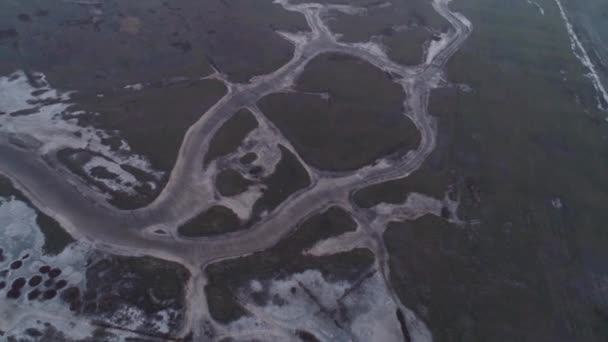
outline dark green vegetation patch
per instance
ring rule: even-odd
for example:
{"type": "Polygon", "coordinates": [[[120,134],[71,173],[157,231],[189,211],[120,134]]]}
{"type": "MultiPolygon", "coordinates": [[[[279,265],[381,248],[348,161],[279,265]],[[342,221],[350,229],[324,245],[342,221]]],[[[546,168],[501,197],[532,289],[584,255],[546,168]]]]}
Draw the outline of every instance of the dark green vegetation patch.
{"type": "Polygon", "coordinates": [[[274,209],[294,193],[309,186],[310,184],[310,177],[305,169],[294,154],[289,150],[283,146],[279,145],[281,152],[281,159],[277,165],[274,173],[262,180],[262,182],[266,187],[262,196],[254,205],[254,215],[262,213],[264,211],[270,211],[274,209]]]}
{"type": "Polygon", "coordinates": [[[0,51],[4,58],[0,58],[0,74],[7,74],[24,67],[46,73],[51,83],[63,89],[99,89],[177,77],[196,78],[207,75],[215,68],[225,73],[234,81],[246,81],[252,76],[272,72],[292,57],[293,45],[276,34],[275,30],[290,31],[309,30],[302,14],[287,11],[271,1],[221,0],[198,1],[184,0],[165,1],[161,0],[112,0],[86,3],[67,1],[50,3],[42,1],[4,1],[0,3],[0,51]],[[38,16],[41,10],[47,15],[38,16]],[[26,15],[30,20],[21,20],[26,15]]]}
{"type": "MultiPolygon", "coordinates": [[[[453,165],[445,160],[456,159],[466,159],[466,154],[459,150],[460,146],[453,143],[455,132],[464,130],[462,122],[457,115],[450,115],[454,106],[458,103],[446,102],[447,98],[455,97],[458,92],[457,88],[441,88],[432,91],[432,100],[429,105],[429,112],[439,117],[438,124],[438,134],[436,140],[436,147],[427,158],[418,170],[406,177],[397,179],[363,188],[354,194],[353,199],[358,206],[368,208],[383,202],[390,203],[403,203],[412,192],[422,193],[437,198],[443,198],[448,191],[451,185],[456,186],[460,183],[466,182],[462,175],[458,175],[453,165]]],[[[475,185],[473,179],[469,179],[470,185],[474,191],[475,185]]]]}
{"type": "Polygon", "coordinates": [[[348,213],[339,207],[332,207],[324,212],[313,216],[306,220],[289,236],[274,247],[248,256],[224,261],[210,265],[206,271],[209,278],[209,282],[205,289],[212,317],[221,322],[228,322],[238,319],[246,313],[235,297],[240,287],[247,286],[252,279],[262,279],[282,278],[294,273],[298,273],[311,269],[319,270],[323,276],[331,281],[338,280],[355,280],[372,265],[374,259],[372,253],[367,250],[359,249],[348,252],[322,257],[311,257],[302,255],[303,250],[311,247],[318,241],[356,229],[356,225],[348,213]]]}
{"type": "Polygon", "coordinates": [[[371,65],[359,59],[341,54],[323,54],[310,62],[299,79],[294,93],[273,94],[263,98],[259,103],[261,109],[293,144],[305,161],[320,169],[331,170],[352,170],[368,164],[376,159],[391,153],[415,148],[419,142],[419,133],[413,123],[403,113],[404,94],[401,87],[392,81],[388,75],[371,65]]]}
{"type": "Polygon", "coordinates": [[[241,109],[236,113],[220,127],[210,142],[207,153],[205,156],[205,164],[207,164],[211,161],[220,157],[227,155],[236,150],[250,132],[259,126],[256,119],[250,111],[246,109],[241,109]]]}
{"type": "Polygon", "coordinates": [[[557,341],[556,328],[546,316],[552,311],[550,300],[541,292],[545,289],[543,275],[534,271],[536,264],[534,252],[538,245],[535,239],[536,232],[510,234],[505,231],[481,232],[465,231],[432,216],[426,216],[414,222],[391,224],[385,234],[384,239],[390,256],[391,280],[399,296],[405,305],[417,311],[430,326],[436,341],[473,341],[508,340],[514,339],[529,341],[557,341]]]}
{"type": "Polygon", "coordinates": [[[208,209],[178,228],[178,233],[185,237],[199,237],[217,235],[237,231],[244,228],[236,214],[231,209],[217,205],[208,209]]]}
{"type": "Polygon", "coordinates": [[[459,216],[470,223],[462,227],[449,225],[436,218],[425,217],[415,222],[391,225],[385,236],[390,256],[392,282],[403,302],[427,322],[436,341],[606,341],[607,294],[598,281],[608,276],[608,236],[604,227],[608,219],[605,206],[608,201],[608,158],[605,141],[608,126],[597,111],[594,93],[581,65],[572,53],[565,25],[554,1],[539,1],[545,12],[544,16],[532,5],[525,2],[507,2],[495,0],[458,0],[450,5],[471,20],[476,29],[448,65],[448,80],[472,86],[471,92],[456,88],[433,91],[429,110],[439,118],[439,138],[444,139],[425,170],[435,170],[414,175],[415,184],[393,182],[383,186],[385,198],[394,198],[399,190],[406,192],[418,185],[426,189],[434,180],[440,184],[456,184],[461,200],[459,216]]]}

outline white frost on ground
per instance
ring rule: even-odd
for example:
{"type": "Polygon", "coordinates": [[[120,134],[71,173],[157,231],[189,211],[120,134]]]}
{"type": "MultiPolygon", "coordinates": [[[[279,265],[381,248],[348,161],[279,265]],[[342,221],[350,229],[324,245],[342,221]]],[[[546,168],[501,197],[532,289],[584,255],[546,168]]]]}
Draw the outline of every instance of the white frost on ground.
{"type": "Polygon", "coordinates": [[[72,110],[71,92],[63,92],[52,88],[42,73],[35,73],[31,75],[37,85],[32,85],[24,71],[17,71],[8,76],[0,76],[0,114],[0,130],[0,134],[8,134],[18,137],[23,141],[30,141],[30,147],[36,147],[41,154],[57,151],[65,148],[84,149],[101,154],[107,158],[107,163],[114,164],[113,169],[119,168],[119,165],[124,164],[140,169],[159,179],[163,174],[152,169],[150,164],[143,156],[135,155],[126,142],[122,140],[119,149],[115,152],[101,141],[112,136],[107,132],[91,127],[79,127],[76,117],[85,113],[72,110]]]}
{"type": "Polygon", "coordinates": [[[541,15],[545,15],[545,12],[543,8],[538,2],[531,0],[527,0],[527,3],[536,7],[541,15]]]}
{"type": "Polygon", "coordinates": [[[425,58],[425,64],[430,65],[434,59],[439,52],[443,51],[451,39],[451,35],[446,32],[439,34],[439,39],[437,40],[432,39],[426,51],[425,58]]]}
{"type": "Polygon", "coordinates": [[[601,81],[600,77],[585,48],[576,34],[570,21],[560,0],[555,0],[556,3],[560,11],[562,17],[566,25],[571,44],[571,48],[574,54],[589,72],[586,75],[591,81],[597,93],[598,109],[604,111],[608,111],[608,107],[604,107],[604,103],[608,105],[608,93],[601,81]]]}
{"type": "MultiPolygon", "coordinates": [[[[401,329],[396,315],[397,307],[387,290],[380,273],[376,272],[353,288],[353,285],[346,281],[330,282],[317,270],[308,270],[301,273],[293,274],[284,279],[265,281],[264,290],[270,300],[267,305],[261,306],[248,299],[249,294],[246,289],[240,296],[247,309],[254,313],[257,317],[271,325],[294,331],[301,330],[310,332],[322,341],[403,341],[401,329]]],[[[425,340],[412,339],[416,342],[425,340]]]]}

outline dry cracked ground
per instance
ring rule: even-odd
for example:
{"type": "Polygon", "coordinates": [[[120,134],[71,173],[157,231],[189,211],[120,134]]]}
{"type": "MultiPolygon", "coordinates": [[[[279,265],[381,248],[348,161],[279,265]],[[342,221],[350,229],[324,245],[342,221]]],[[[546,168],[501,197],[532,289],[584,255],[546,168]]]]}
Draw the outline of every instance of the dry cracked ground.
{"type": "Polygon", "coordinates": [[[0,340],[15,341],[604,341],[608,336],[608,237],[601,228],[608,199],[605,107],[608,99],[603,83],[605,66],[569,15],[570,1],[426,0],[208,0],[103,0],[11,0],[0,2],[0,340]]]}

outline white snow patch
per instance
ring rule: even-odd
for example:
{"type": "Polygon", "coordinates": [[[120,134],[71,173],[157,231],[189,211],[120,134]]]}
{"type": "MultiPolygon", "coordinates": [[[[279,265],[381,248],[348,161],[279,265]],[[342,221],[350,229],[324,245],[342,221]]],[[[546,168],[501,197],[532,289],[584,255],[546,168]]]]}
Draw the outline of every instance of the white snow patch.
{"type": "Polygon", "coordinates": [[[90,176],[101,182],[106,186],[114,191],[119,191],[129,193],[135,193],[132,186],[139,183],[139,182],[131,173],[127,172],[117,164],[99,156],[94,156],[91,160],[84,165],[84,171],[90,176]],[[100,167],[116,175],[116,178],[103,178],[93,176],[92,170],[97,167],[100,167]]]}
{"type": "Polygon", "coordinates": [[[304,251],[303,254],[307,255],[316,256],[320,256],[339,253],[340,252],[351,250],[357,247],[360,241],[363,237],[362,231],[360,230],[355,231],[347,232],[338,236],[329,238],[318,242],[310,248],[304,251]]]}
{"type": "Polygon", "coordinates": [[[368,42],[364,42],[349,44],[349,45],[359,49],[365,51],[381,60],[388,60],[388,56],[387,55],[384,48],[377,42],[370,41],[368,42]]]}
{"type": "Polygon", "coordinates": [[[136,91],[139,91],[143,89],[144,87],[144,85],[140,83],[135,83],[137,84],[128,85],[124,86],[124,89],[136,91]]]}
{"type": "Polygon", "coordinates": [[[444,50],[451,40],[451,36],[448,32],[439,34],[439,39],[437,40],[432,39],[426,51],[425,60],[425,64],[430,65],[433,61],[437,55],[439,53],[444,50]]]}
{"type": "Polygon", "coordinates": [[[252,292],[259,292],[263,290],[263,286],[260,281],[256,280],[252,280],[250,284],[250,288],[252,292]]]}
{"type": "MultiPolygon", "coordinates": [[[[10,114],[22,110],[43,107],[42,110],[49,112],[61,111],[65,106],[61,103],[44,106],[40,104],[46,100],[61,101],[65,101],[69,100],[69,93],[62,93],[54,89],[47,87],[43,87],[39,89],[33,88],[28,81],[25,73],[21,71],[17,71],[8,77],[0,77],[0,111],[10,114]],[[37,91],[37,95],[31,93],[37,91]]],[[[46,80],[43,74],[35,74],[41,84],[46,84],[46,80]]]]}
{"type": "Polygon", "coordinates": [[[557,197],[551,200],[551,202],[552,206],[556,209],[561,209],[563,206],[562,202],[560,198],[557,197]]]}
{"type": "MultiPolygon", "coordinates": [[[[362,15],[366,13],[366,9],[362,7],[358,7],[350,5],[332,4],[326,6],[327,9],[343,13],[349,15],[362,15]]],[[[390,2],[389,5],[390,7],[390,2]]]]}
{"type": "Polygon", "coordinates": [[[248,190],[242,193],[232,197],[224,197],[219,200],[216,204],[230,208],[237,216],[240,220],[244,221],[248,220],[251,216],[254,205],[258,199],[262,197],[265,186],[261,185],[253,185],[248,188],[248,190]]]}
{"type": "Polygon", "coordinates": [[[170,329],[169,322],[171,321],[171,317],[175,315],[176,314],[175,310],[174,310],[166,309],[168,310],[163,310],[156,313],[156,318],[153,323],[157,333],[163,334],[167,334],[171,332],[171,327],[170,329]]]}
{"type": "MultiPolygon", "coordinates": [[[[404,341],[396,313],[398,306],[393,300],[386,287],[380,273],[376,272],[362,281],[358,287],[352,289],[353,285],[346,281],[328,282],[318,270],[308,270],[301,273],[293,274],[284,279],[270,281],[266,290],[269,298],[278,298],[279,302],[272,302],[265,306],[259,306],[251,301],[247,301],[246,307],[255,314],[258,318],[277,326],[291,330],[307,330],[323,341],[404,341]],[[343,328],[338,328],[333,319],[339,320],[343,328]],[[328,312],[332,312],[332,317],[328,317],[328,312]],[[344,308],[346,312],[338,309],[344,308]],[[340,317],[342,313],[347,316],[340,317]]],[[[431,341],[422,337],[431,335],[426,330],[427,334],[420,334],[411,330],[412,342],[431,341]]],[[[248,294],[244,292],[240,297],[245,298],[248,294]]]]}
{"type": "Polygon", "coordinates": [[[34,73],[32,77],[36,79],[37,87],[29,83],[27,75],[22,71],[17,71],[9,76],[0,76],[0,112],[7,113],[0,116],[0,133],[11,134],[24,141],[35,141],[30,146],[36,146],[39,152],[44,154],[65,148],[84,149],[98,153],[115,163],[114,168],[121,164],[126,164],[140,169],[159,179],[163,174],[152,169],[150,164],[145,157],[133,154],[127,143],[123,140],[117,151],[113,151],[109,146],[102,144],[103,140],[112,137],[108,132],[91,127],[80,127],[74,117],[85,113],[69,109],[74,104],[70,102],[72,92],[63,92],[52,88],[42,73],[34,73]],[[21,111],[25,111],[29,114],[17,113],[22,115],[9,115],[21,111]]]}
{"type": "MultiPolygon", "coordinates": [[[[62,270],[61,279],[68,281],[68,286],[80,286],[84,280],[83,274],[77,270],[84,269],[87,257],[90,252],[90,247],[77,242],[71,244],[57,256],[42,255],[42,248],[45,238],[36,222],[37,212],[26,203],[11,197],[12,198],[0,198],[0,245],[3,249],[4,258],[9,262],[29,254],[28,258],[24,260],[21,268],[11,271],[7,279],[15,279],[19,277],[29,278],[32,274],[38,272],[38,268],[43,265],[51,265],[62,270]]],[[[57,300],[41,301],[30,301],[26,299],[26,291],[25,289],[19,299],[8,299],[5,295],[0,296],[0,330],[18,334],[18,331],[23,324],[30,325],[37,319],[53,320],[53,324],[57,326],[65,324],[73,318],[66,305],[57,300]]],[[[72,327],[69,332],[74,336],[78,335],[89,336],[89,330],[85,327],[76,329],[72,327]]]]}
{"type": "Polygon", "coordinates": [[[437,216],[441,216],[441,211],[444,205],[443,201],[423,194],[413,192],[409,194],[405,202],[401,204],[397,204],[381,203],[374,207],[374,209],[378,214],[394,219],[415,219],[429,213],[437,216]]]}
{"type": "MultiPolygon", "coordinates": [[[[261,173],[255,177],[261,178],[269,176],[274,173],[276,168],[282,157],[282,153],[277,144],[277,140],[275,135],[267,129],[262,127],[258,127],[245,138],[243,143],[235,155],[241,156],[249,152],[255,152],[257,156],[256,160],[250,165],[262,167],[261,173]]],[[[244,174],[245,178],[250,179],[252,178],[249,174],[244,174]]]]}

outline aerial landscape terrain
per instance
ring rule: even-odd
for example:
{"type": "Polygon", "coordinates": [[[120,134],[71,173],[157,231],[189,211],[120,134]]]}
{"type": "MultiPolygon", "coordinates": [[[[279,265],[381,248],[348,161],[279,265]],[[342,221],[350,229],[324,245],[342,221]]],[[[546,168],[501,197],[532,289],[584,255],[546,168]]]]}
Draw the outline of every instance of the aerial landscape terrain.
{"type": "Polygon", "coordinates": [[[0,341],[18,342],[219,341],[224,342],[267,341],[479,342],[494,341],[608,341],[608,110],[608,2],[597,0],[0,0],[0,341]]]}

